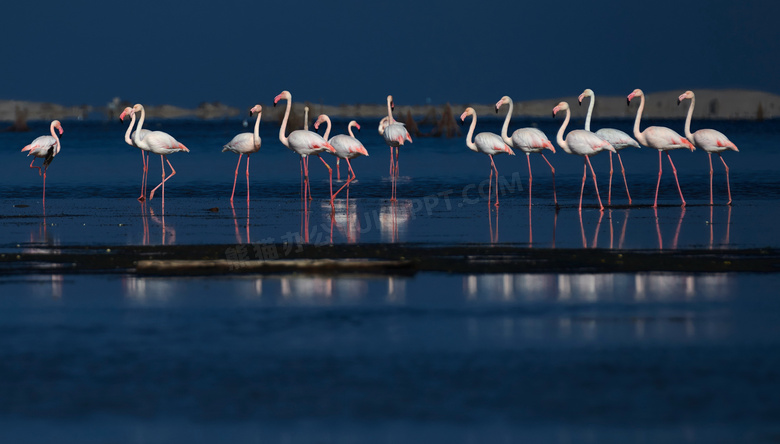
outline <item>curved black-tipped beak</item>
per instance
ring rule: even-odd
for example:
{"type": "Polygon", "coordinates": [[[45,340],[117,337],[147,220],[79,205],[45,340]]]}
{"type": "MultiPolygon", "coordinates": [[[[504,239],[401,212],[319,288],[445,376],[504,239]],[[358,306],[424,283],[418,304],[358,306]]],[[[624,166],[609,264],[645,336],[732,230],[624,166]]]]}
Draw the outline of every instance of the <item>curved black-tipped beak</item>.
{"type": "Polygon", "coordinates": [[[630,100],[631,99],[627,98],[627,106],[630,105],[630,100]]]}
{"type": "Polygon", "coordinates": [[[681,101],[678,97],[677,103],[678,107],[681,103],[681,101]]]}
{"type": "Polygon", "coordinates": [[[552,114],[553,119],[554,118],[556,114],[554,111],[552,114]]]}
{"type": "Polygon", "coordinates": [[[249,117],[252,117],[253,113],[251,109],[249,112],[249,117]]]}
{"type": "Polygon", "coordinates": [[[578,100],[579,107],[580,106],[582,105],[582,101],[580,100],[578,100]]]}
{"type": "Polygon", "coordinates": [[[496,106],[495,112],[498,113],[499,112],[499,108],[497,107],[496,106]]]}

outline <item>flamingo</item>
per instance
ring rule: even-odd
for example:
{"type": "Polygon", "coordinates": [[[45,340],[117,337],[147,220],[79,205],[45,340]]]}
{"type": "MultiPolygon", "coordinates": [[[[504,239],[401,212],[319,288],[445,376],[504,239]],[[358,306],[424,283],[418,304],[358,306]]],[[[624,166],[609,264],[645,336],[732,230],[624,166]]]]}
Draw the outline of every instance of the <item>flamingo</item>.
{"type": "MultiPolygon", "coordinates": [[[[125,134],[125,142],[131,146],[137,147],[133,141],[131,133],[136,119],[131,107],[126,107],[120,115],[120,121],[122,121],[126,115],[131,115],[131,122],[125,134]]],[[[147,175],[148,171],[148,153],[145,154],[146,150],[141,149],[142,159],[142,164],[143,168],[142,177],[142,189],[141,196],[137,199],[142,202],[145,200],[147,175]]],[[[140,136],[142,138],[151,131],[142,128],[140,136]]],[[[139,128],[143,123],[143,119],[139,123],[139,128]]]]}
{"type": "MultiPolygon", "coordinates": [[[[315,155],[320,159],[329,171],[330,189],[330,200],[332,211],[336,211],[333,203],[332,180],[332,170],[325,160],[321,158],[320,153],[324,151],[335,152],[335,148],[321,136],[315,132],[304,130],[296,130],[291,132],[289,136],[285,136],[286,125],[289,117],[292,100],[290,92],[285,90],[275,97],[274,102],[274,107],[282,99],[287,101],[286,111],[279,132],[279,139],[285,146],[299,154],[305,171],[301,171],[305,178],[306,186],[308,188],[309,175],[308,172],[308,155],[315,155]]],[[[303,198],[306,199],[305,190],[303,198]]]]}
{"type": "Polygon", "coordinates": [[[561,110],[566,110],[566,116],[557,134],[556,140],[559,146],[567,153],[584,156],[585,160],[582,182],[579,209],[581,212],[582,199],[586,177],[586,166],[590,168],[599,203],[600,209],[603,213],[604,208],[601,202],[595,174],[590,161],[589,157],[594,155],[603,150],[615,152],[614,147],[608,142],[590,131],[580,130],[573,130],[568,133],[565,140],[563,136],[565,129],[569,122],[571,114],[569,104],[565,102],[561,102],[553,108],[553,117],[561,110]]]}
{"type": "MultiPolygon", "coordinates": [[[[482,132],[476,135],[473,142],[472,137],[476,125],[477,119],[476,112],[472,107],[468,107],[461,115],[461,121],[465,121],[466,116],[472,116],[472,121],[466,139],[466,146],[473,151],[485,153],[489,156],[491,164],[491,168],[489,180],[492,186],[493,176],[495,170],[496,194],[496,199],[495,206],[499,207],[499,199],[498,194],[499,190],[498,181],[499,176],[493,160],[493,155],[504,153],[515,156],[515,153],[501,137],[494,133],[482,132]]],[[[489,185],[488,204],[490,204],[490,187],[489,185]]]]}
{"type": "Polygon", "coordinates": [[[50,129],[51,135],[46,135],[38,137],[20,151],[23,152],[28,151],[27,156],[33,155],[34,157],[30,164],[29,168],[37,168],[39,171],[39,175],[41,175],[41,167],[32,166],[36,158],[44,158],[42,175],[43,177],[43,204],[45,209],[46,172],[54,157],[60,152],[61,146],[60,140],[55,131],[56,128],[61,136],[64,132],[61,124],[59,120],[53,120],[50,125],[50,129]]]}
{"type": "MultiPolygon", "coordinates": [[[[610,128],[602,128],[594,133],[609,142],[615,149],[620,164],[628,199],[629,206],[632,202],[628,187],[625,171],[619,151],[629,146],[639,148],[640,146],[637,141],[621,130],[610,128]]],[[[583,99],[590,96],[590,101],[585,122],[585,130],[590,132],[590,125],[591,117],[595,102],[595,93],[591,89],[587,89],[578,97],[578,101],[581,107],[583,99]]],[[[611,204],[611,186],[613,173],[612,152],[609,152],[610,166],[608,197],[608,204],[611,204]]]]}
{"type": "Polygon", "coordinates": [[[247,207],[249,207],[249,163],[250,155],[259,151],[262,142],[259,136],[259,126],[262,114],[262,106],[258,104],[249,110],[249,116],[257,115],[253,133],[241,133],[237,135],[227,144],[223,146],[222,152],[230,151],[239,154],[239,157],[234,178],[233,190],[230,197],[231,206],[233,206],[233,202],[238,171],[240,166],[241,158],[243,154],[247,154],[246,170],[247,192],[247,207]]]}
{"type": "Polygon", "coordinates": [[[362,155],[369,156],[368,152],[360,141],[355,138],[352,129],[353,126],[360,130],[360,126],[355,120],[349,121],[348,128],[349,135],[340,134],[333,137],[328,140],[331,128],[331,120],[327,115],[323,114],[318,117],[313,128],[318,129],[320,124],[328,123],[323,138],[327,140],[332,145],[335,150],[332,154],[336,155],[337,161],[344,158],[347,162],[349,171],[353,176],[348,176],[346,183],[340,187],[333,197],[335,198],[341,190],[355,180],[356,176],[351,166],[350,160],[362,155]]]}
{"type": "Polygon", "coordinates": [[[551,169],[553,181],[554,193],[554,202],[557,208],[557,193],[555,187],[555,170],[544,155],[543,150],[548,149],[555,153],[555,148],[543,132],[535,128],[522,128],[514,131],[511,138],[508,137],[508,126],[513,110],[513,100],[508,96],[503,96],[496,104],[496,114],[502,105],[507,104],[509,105],[508,111],[503,124],[501,137],[506,144],[525,153],[527,157],[529,172],[529,208],[531,205],[531,190],[532,178],[530,160],[530,153],[539,153],[551,169]]]}
{"type": "Polygon", "coordinates": [[[695,96],[693,92],[689,90],[678,97],[678,105],[685,99],[690,99],[691,102],[686,119],[684,132],[687,139],[696,146],[704,150],[708,154],[710,170],[710,205],[713,205],[713,195],[712,188],[713,172],[711,154],[716,153],[724,165],[726,172],[729,199],[726,205],[731,205],[732,201],[730,190],[729,175],[729,169],[722,157],[721,152],[730,149],[739,152],[737,146],[733,143],[723,134],[718,131],[711,129],[701,129],[692,134],[690,128],[691,120],[695,104],[695,96]]]}
{"type": "Polygon", "coordinates": [[[679,183],[676,170],[668,151],[673,149],[688,148],[692,151],[695,149],[694,145],[688,140],[669,128],[656,126],[647,127],[644,131],[639,131],[641,118],[645,103],[645,97],[642,89],[636,89],[627,96],[627,102],[630,106],[630,101],[635,97],[640,97],[640,104],[637,112],[633,130],[634,136],[640,144],[659,150],[659,168],[657,185],[653,207],[657,208],[657,200],[662,172],[662,152],[666,151],[668,159],[671,165],[682,203],[683,208],[686,204],[679,183]]]}
{"type": "Polygon", "coordinates": [[[396,122],[392,115],[394,104],[392,95],[387,95],[387,102],[388,113],[387,120],[384,125],[380,121],[380,134],[383,136],[386,143],[390,148],[390,172],[392,183],[391,201],[396,201],[396,178],[398,175],[398,156],[399,152],[398,147],[404,145],[405,141],[413,142],[403,123],[396,122]],[[393,160],[393,149],[395,146],[395,163],[393,160]]]}
{"type": "Polygon", "coordinates": [[[145,108],[140,104],[135,104],[132,109],[133,115],[140,112],[140,117],[137,128],[132,137],[134,144],[141,149],[161,156],[162,179],[160,184],[158,185],[150,192],[149,199],[151,201],[156,190],[162,186],[162,210],[164,214],[164,183],[177,173],[168,159],[167,155],[178,152],[189,152],[189,149],[167,133],[160,131],[151,131],[142,135],[142,125],[145,119],[145,108]],[[171,174],[166,177],[164,163],[167,162],[171,169],[171,174]]]}

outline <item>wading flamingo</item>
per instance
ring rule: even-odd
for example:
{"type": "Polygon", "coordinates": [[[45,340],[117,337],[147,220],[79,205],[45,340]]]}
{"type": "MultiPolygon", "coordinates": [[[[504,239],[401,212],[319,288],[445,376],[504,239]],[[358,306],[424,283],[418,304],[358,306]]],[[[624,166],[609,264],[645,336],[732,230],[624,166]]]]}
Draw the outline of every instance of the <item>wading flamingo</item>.
{"type": "Polygon", "coordinates": [[[312,199],[307,193],[309,179],[308,164],[308,156],[315,155],[320,159],[329,171],[330,191],[330,200],[332,211],[336,211],[333,203],[332,180],[332,169],[325,160],[321,158],[320,153],[324,151],[335,152],[333,146],[317,133],[306,130],[296,130],[291,132],[289,136],[285,136],[286,125],[289,117],[292,100],[290,92],[285,90],[275,97],[274,102],[274,107],[282,99],[287,101],[286,109],[279,133],[279,139],[286,147],[297,153],[301,156],[302,168],[302,174],[304,175],[305,185],[303,199],[312,199]]]}
{"type": "Polygon", "coordinates": [[[603,150],[615,152],[614,148],[611,144],[600,137],[589,131],[581,130],[573,130],[569,132],[564,140],[563,135],[569,122],[571,114],[569,104],[565,102],[561,102],[553,108],[553,117],[561,110],[566,110],[566,116],[557,134],[556,140],[559,146],[567,153],[580,155],[585,157],[579,205],[579,209],[581,210],[584,187],[586,176],[587,168],[590,168],[600,207],[600,211],[604,210],[600,197],[595,173],[590,162],[589,157],[594,155],[603,150]]]}
{"type": "Polygon", "coordinates": [[[688,148],[692,151],[695,149],[692,143],[669,128],[656,126],[647,127],[645,130],[640,132],[640,123],[645,103],[645,96],[641,89],[636,89],[627,96],[627,102],[630,106],[630,101],[635,97],[640,97],[640,104],[637,112],[633,130],[634,136],[640,144],[658,150],[659,154],[659,168],[656,192],[653,207],[657,208],[657,200],[662,172],[662,153],[666,150],[668,159],[671,165],[682,203],[683,208],[686,204],[679,183],[676,170],[668,151],[673,149],[688,148]]]}
{"type": "MultiPolygon", "coordinates": [[[[133,129],[136,119],[131,107],[126,107],[120,115],[120,121],[122,121],[126,115],[131,115],[131,122],[125,134],[125,142],[131,146],[137,147],[132,138],[134,134],[133,129]]],[[[148,152],[142,149],[141,148],[143,170],[142,171],[142,191],[138,200],[142,202],[145,200],[146,188],[148,169],[148,152]]],[[[140,135],[141,140],[150,131],[142,128],[140,135]]],[[[143,123],[143,121],[139,121],[139,128],[143,123]]]]}
{"type": "Polygon", "coordinates": [[[355,180],[356,176],[351,166],[350,160],[362,155],[369,156],[368,152],[360,141],[355,138],[352,129],[353,126],[360,130],[359,124],[353,120],[349,122],[348,127],[349,136],[341,134],[328,139],[331,128],[331,120],[327,115],[323,114],[318,117],[314,125],[315,130],[323,123],[327,124],[323,138],[327,140],[332,145],[335,150],[332,154],[337,157],[337,163],[339,159],[345,159],[348,165],[348,176],[346,183],[341,186],[333,196],[335,198],[341,190],[355,180]],[[352,173],[350,178],[349,173],[352,173]]]}
{"type": "Polygon", "coordinates": [[[227,144],[223,146],[222,152],[230,151],[240,155],[235,172],[233,188],[230,200],[232,207],[234,197],[236,182],[241,160],[243,154],[247,154],[246,167],[247,199],[247,207],[249,207],[250,194],[249,189],[249,163],[250,155],[259,151],[261,144],[261,139],[259,136],[259,126],[262,114],[262,106],[258,104],[249,110],[250,117],[257,113],[257,116],[253,133],[241,133],[237,135],[227,144]]]}
{"type": "Polygon", "coordinates": [[[60,140],[55,130],[56,128],[59,132],[59,136],[63,134],[63,129],[61,123],[57,120],[53,120],[50,125],[50,129],[51,135],[46,135],[38,137],[20,151],[23,152],[28,151],[27,156],[33,155],[34,157],[30,164],[29,168],[38,168],[39,174],[43,176],[43,205],[45,211],[46,170],[55,156],[60,152],[61,146],[60,140]],[[35,158],[43,158],[43,170],[39,167],[33,165],[35,158]]]}
{"type": "Polygon", "coordinates": [[[684,131],[686,138],[697,147],[702,149],[708,154],[710,170],[710,205],[713,205],[713,193],[712,189],[713,173],[711,154],[716,152],[724,165],[726,172],[728,196],[730,196],[726,205],[731,205],[732,201],[730,190],[729,175],[729,169],[722,157],[721,152],[730,149],[739,152],[737,146],[733,143],[723,134],[718,131],[711,129],[701,129],[691,134],[690,126],[695,103],[695,96],[693,92],[689,90],[678,97],[678,105],[685,99],[690,99],[691,102],[686,119],[684,131]]]}
{"type": "MultiPolygon", "coordinates": [[[[627,147],[631,147],[640,148],[640,144],[626,133],[620,130],[611,128],[602,128],[595,132],[596,135],[608,141],[615,149],[620,164],[626,190],[629,206],[632,202],[628,187],[625,171],[619,151],[627,147]]],[[[585,130],[590,132],[590,125],[592,113],[595,102],[595,93],[590,89],[587,89],[577,98],[581,107],[584,98],[590,97],[590,101],[585,122],[585,130]]],[[[611,205],[611,186],[613,173],[612,152],[609,152],[610,166],[608,197],[608,205],[611,205]]]]}
{"type": "Polygon", "coordinates": [[[142,135],[142,127],[145,117],[145,112],[144,107],[140,104],[135,104],[132,109],[132,114],[140,113],[137,129],[133,134],[133,141],[136,146],[141,149],[161,156],[162,179],[160,184],[158,185],[150,192],[149,199],[151,201],[156,190],[162,186],[162,211],[164,214],[164,194],[165,188],[164,183],[177,173],[167,158],[167,155],[178,152],[189,152],[188,148],[179,142],[172,136],[162,131],[151,131],[142,135]],[[166,161],[171,169],[171,175],[165,176],[165,163],[166,161]]]}
{"type": "Polygon", "coordinates": [[[532,177],[530,159],[530,153],[539,153],[551,169],[553,182],[554,198],[554,202],[557,208],[557,194],[555,184],[555,169],[546,158],[543,152],[544,149],[548,149],[555,153],[555,148],[543,132],[535,128],[522,128],[514,131],[511,138],[508,137],[508,126],[513,110],[513,100],[508,96],[503,96],[496,104],[496,114],[502,105],[507,104],[509,105],[508,111],[503,124],[501,137],[506,144],[525,153],[527,157],[529,172],[529,208],[531,205],[531,199],[532,177]]]}
{"type": "Polygon", "coordinates": [[[397,178],[399,174],[398,163],[398,158],[399,152],[398,147],[404,145],[405,141],[413,142],[404,125],[395,121],[392,114],[394,108],[394,104],[392,95],[387,95],[387,104],[388,114],[386,123],[383,125],[380,121],[380,133],[383,137],[386,143],[390,148],[390,173],[392,184],[391,201],[396,201],[396,194],[397,178]],[[393,160],[393,148],[395,148],[395,160],[393,160]]]}
{"type": "Polygon", "coordinates": [[[476,135],[472,141],[473,132],[476,126],[477,118],[476,111],[471,107],[467,107],[461,116],[462,123],[467,116],[472,116],[472,121],[466,139],[466,146],[473,151],[485,153],[489,156],[491,164],[490,176],[489,181],[490,181],[488,197],[489,197],[488,204],[490,204],[491,193],[490,190],[493,180],[493,174],[495,171],[496,197],[495,207],[499,207],[499,189],[498,180],[499,176],[493,160],[493,155],[504,153],[511,155],[515,155],[514,151],[505,143],[499,135],[487,132],[482,132],[476,135]]]}

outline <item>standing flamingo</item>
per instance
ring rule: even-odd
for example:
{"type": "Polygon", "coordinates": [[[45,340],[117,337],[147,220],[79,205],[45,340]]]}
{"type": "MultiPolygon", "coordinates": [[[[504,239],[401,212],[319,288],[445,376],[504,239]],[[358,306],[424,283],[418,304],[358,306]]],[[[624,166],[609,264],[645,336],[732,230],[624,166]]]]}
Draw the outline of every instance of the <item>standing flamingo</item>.
{"type": "Polygon", "coordinates": [[[405,141],[413,142],[404,125],[395,121],[392,114],[394,108],[394,104],[392,95],[387,95],[387,102],[388,114],[386,123],[383,125],[380,121],[380,131],[386,143],[390,148],[390,172],[392,183],[391,201],[396,201],[396,194],[397,178],[399,173],[398,166],[398,156],[399,152],[398,147],[404,145],[405,141]],[[395,146],[395,162],[393,159],[393,149],[395,146]]]}
{"type": "Polygon", "coordinates": [[[240,166],[241,158],[243,154],[247,154],[246,169],[247,195],[247,207],[249,207],[250,194],[249,191],[249,163],[250,155],[259,151],[262,142],[259,136],[259,126],[262,114],[262,106],[257,104],[248,111],[251,118],[256,112],[257,116],[253,133],[241,133],[237,135],[227,144],[223,146],[222,152],[229,151],[239,154],[239,157],[234,178],[233,190],[230,197],[231,206],[233,206],[233,202],[238,171],[240,166]]]}
{"type": "Polygon", "coordinates": [[[60,122],[57,120],[53,120],[50,125],[51,136],[47,135],[38,137],[20,151],[23,152],[28,151],[27,156],[33,155],[34,157],[30,164],[29,168],[37,168],[39,171],[39,175],[41,175],[41,167],[33,166],[35,158],[44,158],[42,175],[43,177],[43,205],[45,210],[46,171],[53,159],[59,152],[61,148],[60,140],[55,131],[56,128],[61,136],[64,132],[60,122]]]}
{"type": "Polygon", "coordinates": [[[701,129],[692,134],[690,128],[691,120],[695,104],[695,96],[693,92],[689,90],[678,97],[678,105],[685,99],[691,99],[691,104],[689,108],[685,123],[684,136],[696,146],[704,150],[708,154],[710,170],[710,205],[713,205],[713,194],[712,190],[713,172],[711,154],[716,152],[724,165],[726,171],[728,195],[729,199],[726,205],[731,205],[732,201],[730,190],[729,175],[729,169],[722,157],[721,152],[730,149],[739,152],[737,146],[733,143],[723,134],[718,131],[711,129],[701,129]]]}
{"type": "Polygon", "coordinates": [[[586,177],[587,167],[590,168],[600,207],[600,211],[605,210],[601,202],[595,174],[590,161],[589,157],[594,155],[603,150],[615,152],[614,148],[611,144],[590,131],[580,130],[573,130],[569,132],[564,140],[563,135],[569,122],[571,113],[567,102],[561,102],[553,108],[553,117],[559,111],[566,110],[566,116],[557,134],[557,143],[566,153],[584,156],[585,160],[582,181],[579,208],[581,210],[584,187],[586,177]]]}
{"type": "Polygon", "coordinates": [[[553,181],[554,197],[554,202],[557,208],[557,194],[555,186],[555,170],[544,155],[543,150],[548,149],[555,153],[555,148],[543,132],[535,128],[522,128],[514,131],[511,138],[508,137],[508,126],[513,110],[513,100],[508,96],[503,96],[496,104],[496,114],[502,105],[507,104],[509,105],[508,111],[503,124],[501,137],[506,144],[525,153],[527,157],[529,172],[529,208],[531,205],[531,193],[532,177],[530,159],[530,153],[539,153],[551,169],[553,181]]]}
{"type": "MultiPolygon", "coordinates": [[[[621,168],[629,204],[630,205],[632,201],[628,188],[625,171],[619,151],[628,146],[637,148],[641,147],[637,141],[621,130],[610,128],[602,128],[594,133],[609,142],[615,149],[621,168]]],[[[585,122],[585,130],[590,132],[590,125],[591,117],[595,102],[595,93],[590,89],[586,89],[578,98],[580,107],[584,98],[590,97],[590,101],[585,122]]],[[[608,205],[611,204],[611,186],[613,173],[612,152],[609,153],[610,165],[609,183],[608,194],[608,205]]]]}
{"type": "MultiPolygon", "coordinates": [[[[126,115],[131,115],[131,122],[125,134],[125,142],[131,146],[137,147],[132,139],[134,132],[132,132],[136,119],[131,107],[126,107],[120,115],[120,121],[122,121],[126,115]]],[[[142,202],[145,200],[147,175],[148,173],[148,154],[145,150],[141,149],[143,170],[142,175],[142,191],[138,200],[142,202]]],[[[142,128],[140,136],[142,138],[151,131],[142,128]]],[[[143,123],[143,121],[139,121],[139,128],[143,123]]]]}
{"type": "Polygon", "coordinates": [[[304,130],[296,130],[291,132],[289,136],[285,136],[286,125],[289,117],[292,100],[291,93],[285,90],[275,97],[274,102],[274,107],[280,100],[285,99],[287,103],[286,109],[279,133],[279,139],[285,146],[294,151],[300,155],[304,171],[301,172],[304,176],[306,186],[303,197],[306,201],[306,190],[308,187],[309,178],[308,165],[308,155],[315,155],[320,159],[329,171],[330,189],[330,200],[332,211],[336,211],[333,203],[332,180],[332,169],[325,160],[321,158],[320,153],[326,151],[335,152],[333,146],[315,132],[304,130]]]}
{"type": "Polygon", "coordinates": [[[466,116],[472,116],[472,121],[466,139],[466,146],[473,151],[485,153],[489,156],[491,164],[490,178],[489,179],[490,183],[488,196],[489,198],[488,203],[489,205],[491,196],[490,187],[493,181],[493,173],[495,170],[496,196],[495,206],[499,207],[499,197],[498,172],[493,160],[493,155],[504,153],[511,155],[515,155],[514,151],[503,141],[501,137],[494,133],[482,132],[476,135],[472,141],[473,132],[476,126],[477,118],[476,111],[471,107],[467,107],[461,116],[461,121],[465,121],[466,116]]]}
{"type": "Polygon", "coordinates": [[[348,127],[349,136],[341,134],[328,139],[331,128],[331,120],[327,115],[323,114],[318,117],[314,125],[315,129],[318,129],[320,124],[328,123],[323,138],[329,142],[333,147],[335,151],[332,153],[339,159],[346,159],[348,166],[348,171],[353,175],[348,177],[346,183],[339,188],[333,197],[335,198],[341,190],[355,180],[356,176],[351,166],[350,160],[362,155],[368,156],[369,155],[362,143],[353,136],[352,129],[353,126],[360,130],[359,124],[353,120],[349,122],[348,127]]]}
{"type": "Polygon", "coordinates": [[[189,152],[189,149],[167,133],[160,131],[151,131],[142,135],[142,127],[145,117],[145,108],[140,104],[135,104],[132,109],[132,114],[139,113],[141,116],[139,120],[137,129],[133,134],[133,141],[136,146],[142,149],[161,156],[161,160],[162,178],[161,183],[150,192],[149,199],[151,201],[156,190],[162,186],[162,211],[164,215],[164,192],[165,190],[164,183],[177,173],[168,159],[167,155],[178,152],[189,152]],[[164,167],[166,161],[173,172],[166,177],[164,167]]]}
{"type": "Polygon", "coordinates": [[[647,127],[644,131],[639,131],[641,118],[645,103],[645,97],[642,89],[636,89],[627,96],[628,105],[634,97],[640,97],[640,104],[637,112],[633,130],[634,136],[640,144],[659,150],[659,168],[657,185],[653,207],[657,208],[657,200],[662,172],[662,152],[666,151],[668,159],[671,165],[682,203],[683,208],[686,204],[679,183],[676,170],[668,151],[673,149],[688,148],[692,151],[696,148],[692,143],[669,128],[656,126],[647,127]]]}

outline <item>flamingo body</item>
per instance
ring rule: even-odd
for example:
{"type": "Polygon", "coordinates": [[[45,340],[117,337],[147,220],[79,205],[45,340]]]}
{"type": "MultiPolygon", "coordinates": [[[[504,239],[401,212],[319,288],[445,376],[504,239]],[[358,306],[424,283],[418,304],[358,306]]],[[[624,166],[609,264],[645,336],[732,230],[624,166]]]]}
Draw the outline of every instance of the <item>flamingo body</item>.
{"type": "Polygon", "coordinates": [[[51,163],[54,157],[59,151],[59,140],[52,136],[46,135],[35,138],[29,145],[23,147],[22,152],[28,152],[27,157],[31,155],[37,158],[43,158],[44,160],[43,166],[47,167],[51,163]]]}
{"type": "Polygon", "coordinates": [[[369,154],[361,142],[355,138],[348,135],[340,134],[331,138],[329,142],[335,150],[333,154],[342,159],[353,159],[361,155],[368,156],[369,154]]]}
{"type": "Polygon", "coordinates": [[[626,133],[620,130],[611,128],[603,128],[596,131],[595,134],[610,143],[616,151],[618,151],[628,147],[632,147],[639,148],[640,146],[637,141],[626,133]]]}
{"type": "Polygon", "coordinates": [[[515,155],[514,151],[505,143],[501,136],[493,133],[483,132],[476,135],[472,142],[472,137],[476,124],[477,116],[475,111],[472,107],[468,107],[461,115],[461,121],[465,121],[466,116],[472,116],[472,121],[466,139],[466,144],[469,149],[476,152],[481,152],[489,156],[491,164],[491,169],[489,181],[490,183],[488,195],[489,197],[488,204],[490,204],[490,198],[491,194],[490,190],[493,180],[493,174],[495,171],[496,199],[495,206],[499,207],[499,199],[498,172],[493,160],[493,156],[497,154],[506,153],[510,155],[515,155]]]}
{"type": "Polygon", "coordinates": [[[255,124],[253,133],[241,133],[237,135],[227,144],[223,146],[222,152],[230,151],[239,155],[238,161],[234,177],[234,183],[230,201],[232,207],[238,171],[240,166],[241,158],[245,153],[247,156],[246,170],[247,190],[247,208],[249,208],[250,197],[249,190],[249,159],[251,154],[259,151],[262,141],[258,134],[259,126],[262,114],[262,105],[256,105],[249,110],[250,117],[257,112],[257,118],[255,124]]]}
{"type": "Polygon", "coordinates": [[[555,152],[553,144],[541,130],[530,128],[521,128],[514,131],[511,137],[512,146],[527,154],[536,153],[541,153],[545,148],[555,152]]]}

